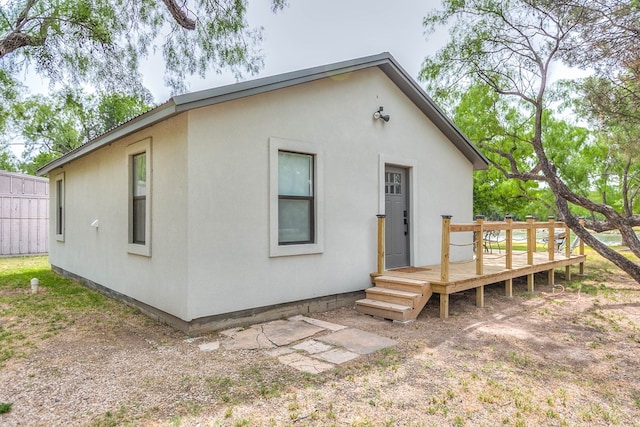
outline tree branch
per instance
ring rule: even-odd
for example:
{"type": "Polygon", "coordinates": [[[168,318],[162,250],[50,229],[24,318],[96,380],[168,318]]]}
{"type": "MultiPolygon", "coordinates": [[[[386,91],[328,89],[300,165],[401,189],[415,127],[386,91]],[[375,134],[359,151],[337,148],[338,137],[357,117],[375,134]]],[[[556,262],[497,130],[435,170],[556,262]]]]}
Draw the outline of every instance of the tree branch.
{"type": "Polygon", "coordinates": [[[184,11],[177,5],[175,0],[162,0],[163,2],[174,19],[180,26],[188,30],[194,30],[196,27],[196,21],[188,17],[186,12],[184,11]]]}
{"type": "Polygon", "coordinates": [[[12,52],[18,49],[28,46],[37,46],[43,44],[44,40],[39,38],[35,38],[20,32],[12,32],[0,41],[0,59],[12,52]]]}

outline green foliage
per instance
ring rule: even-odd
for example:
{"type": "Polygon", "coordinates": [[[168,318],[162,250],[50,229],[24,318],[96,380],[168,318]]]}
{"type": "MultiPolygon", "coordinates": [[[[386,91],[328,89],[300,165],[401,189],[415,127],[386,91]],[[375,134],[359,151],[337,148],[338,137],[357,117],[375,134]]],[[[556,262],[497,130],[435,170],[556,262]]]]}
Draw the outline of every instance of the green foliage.
{"type": "MultiPolygon", "coordinates": [[[[166,65],[165,72],[166,81],[175,90],[184,90],[184,74],[205,74],[210,70],[217,72],[227,67],[239,75],[246,72],[254,73],[262,64],[257,45],[261,38],[261,29],[250,28],[246,20],[246,2],[241,0],[210,1],[206,0],[166,1],[143,0],[131,2],[122,0],[54,0],[28,1],[10,0],[2,3],[0,18],[0,57],[2,69],[14,77],[28,66],[55,82],[89,83],[98,88],[124,90],[130,93],[140,92],[141,77],[138,71],[140,61],[156,50],[162,51],[166,65]]],[[[286,3],[282,0],[272,0],[273,11],[281,9],[286,3]]]]}
{"type": "MultiPolygon", "coordinates": [[[[635,53],[621,54],[626,46],[630,52],[636,52],[640,12],[627,4],[613,0],[597,3],[585,0],[570,3],[484,0],[444,0],[441,10],[433,12],[423,21],[428,34],[443,26],[449,27],[450,40],[437,54],[425,60],[421,76],[436,99],[444,99],[455,106],[452,110],[455,123],[476,143],[491,162],[490,170],[476,177],[476,212],[488,214],[519,212],[524,208],[566,216],[571,212],[591,215],[594,219],[608,215],[608,205],[629,218],[640,206],[640,124],[640,64],[635,53]],[[597,71],[607,77],[589,78],[584,81],[551,83],[553,67],[563,64],[598,65],[597,71]],[[588,129],[568,120],[578,114],[589,120],[592,126],[588,129]],[[506,183],[492,168],[497,169],[505,178],[521,180],[518,184],[506,183]],[[566,209],[566,200],[573,204],[566,209]]],[[[608,217],[610,229],[620,222],[608,217]]]]}
{"type": "MultiPolygon", "coordinates": [[[[255,73],[263,65],[258,46],[261,39],[261,28],[250,28],[246,20],[246,0],[188,0],[181,2],[174,0],[143,0],[131,2],[122,0],[44,0],[35,1],[7,0],[0,4],[0,136],[0,143],[17,134],[26,141],[24,162],[18,165],[7,150],[0,150],[0,167],[10,170],[20,169],[32,173],[45,163],[141,112],[148,106],[150,98],[143,86],[139,66],[149,53],[159,51],[163,53],[165,82],[176,92],[186,90],[184,75],[197,74],[203,77],[208,73],[231,69],[238,78],[245,73],[255,73]],[[18,82],[27,70],[35,72],[49,80],[53,88],[61,82],[68,86],[48,97],[34,96],[24,100],[20,99],[22,89],[18,82]],[[85,95],[80,88],[84,84],[97,90],[97,95],[85,95]],[[14,123],[13,133],[7,132],[7,125],[14,123]]],[[[271,0],[272,9],[275,13],[286,5],[285,0],[271,0]]]]}
{"type": "MultiPolygon", "coordinates": [[[[558,216],[554,204],[554,197],[550,189],[534,179],[512,179],[517,171],[527,170],[537,163],[536,156],[530,143],[532,136],[531,117],[516,104],[499,96],[492,88],[485,84],[475,84],[460,92],[456,90],[440,90],[438,101],[443,104],[453,106],[450,113],[455,123],[481,150],[491,163],[488,170],[476,172],[474,176],[474,212],[493,220],[503,219],[508,213],[522,219],[529,214],[544,219],[550,215],[558,216]]],[[[545,126],[543,130],[544,143],[548,146],[551,159],[558,164],[559,173],[578,187],[588,188],[591,176],[587,172],[593,170],[594,157],[585,157],[584,152],[598,147],[589,144],[589,132],[564,120],[557,120],[548,113],[544,118],[545,126]]]]}
{"type": "Polygon", "coordinates": [[[0,170],[12,172],[18,172],[17,164],[17,160],[15,156],[9,149],[9,147],[0,145],[0,170]]]}
{"type": "Polygon", "coordinates": [[[118,92],[106,94],[101,93],[89,94],[77,89],[65,88],[47,97],[40,95],[32,96],[14,104],[12,114],[14,132],[20,135],[25,144],[23,155],[24,159],[20,166],[23,171],[32,174],[40,167],[49,162],[123,122],[142,113],[150,108],[149,102],[150,96],[129,95],[118,92]]]}

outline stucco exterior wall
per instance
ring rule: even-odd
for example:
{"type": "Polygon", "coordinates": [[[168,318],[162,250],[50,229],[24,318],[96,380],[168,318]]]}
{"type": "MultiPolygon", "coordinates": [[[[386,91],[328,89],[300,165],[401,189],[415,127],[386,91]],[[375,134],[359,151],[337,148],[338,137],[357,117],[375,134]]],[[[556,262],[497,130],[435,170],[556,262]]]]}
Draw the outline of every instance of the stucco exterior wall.
{"type": "MultiPolygon", "coordinates": [[[[186,205],[188,184],[186,178],[186,115],[180,115],[128,137],[68,164],[50,173],[51,183],[60,173],[64,173],[65,207],[65,226],[64,241],[59,241],[55,234],[55,215],[52,215],[50,238],[50,260],[51,264],[120,293],[182,318],[188,317],[187,296],[187,274],[186,205]],[[127,146],[147,138],[151,138],[153,184],[151,198],[152,257],[128,253],[128,193],[127,146]],[[98,227],[90,226],[97,219],[98,227]]],[[[52,194],[50,208],[54,213],[56,196],[52,194]]]]}
{"type": "MultiPolygon", "coordinates": [[[[472,164],[390,80],[377,67],[189,111],[117,141],[49,173],[52,183],[60,173],[64,174],[66,228],[63,241],[56,240],[53,214],[49,260],[56,266],[186,321],[242,310],[361,290],[370,286],[369,274],[376,270],[377,214],[384,213],[384,164],[409,167],[411,194],[410,211],[411,265],[426,265],[440,262],[441,214],[451,214],[457,222],[472,220],[472,164]],[[271,205],[278,202],[270,192],[270,156],[273,141],[290,141],[321,156],[319,175],[324,192],[317,215],[322,223],[322,250],[318,253],[277,257],[270,246],[273,227],[270,218],[271,205]],[[151,257],[128,253],[128,195],[127,146],[151,137],[152,165],[151,218],[151,257]],[[371,118],[380,105],[392,119],[387,123],[371,118]],[[90,225],[98,219],[98,228],[90,225]]],[[[452,247],[452,261],[472,258],[471,247],[452,247]]],[[[453,235],[454,243],[471,237],[453,235]]],[[[50,208],[55,211],[55,197],[51,197],[50,208]]]]}
{"type": "MultiPolygon", "coordinates": [[[[188,210],[189,320],[209,315],[364,289],[370,285],[369,274],[376,270],[376,214],[384,212],[383,176],[385,163],[410,167],[412,180],[411,265],[424,265],[440,262],[441,214],[452,214],[456,221],[470,221],[472,216],[472,165],[379,69],[371,68],[337,78],[326,79],[247,98],[190,111],[188,115],[188,210]],[[324,250],[318,254],[271,257],[269,247],[269,213],[272,200],[269,188],[269,154],[270,137],[291,140],[322,152],[324,195],[322,216],[324,220],[324,250]],[[371,118],[380,105],[392,119],[387,123],[371,118]]],[[[471,249],[453,247],[452,261],[471,257],[471,249]]]]}

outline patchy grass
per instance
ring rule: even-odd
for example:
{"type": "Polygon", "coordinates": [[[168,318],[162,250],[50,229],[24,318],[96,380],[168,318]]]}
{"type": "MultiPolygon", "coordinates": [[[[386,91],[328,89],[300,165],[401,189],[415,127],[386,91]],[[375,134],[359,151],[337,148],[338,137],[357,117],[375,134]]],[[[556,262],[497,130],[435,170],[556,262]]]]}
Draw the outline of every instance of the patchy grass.
{"type": "MultiPolygon", "coordinates": [[[[61,412],[76,424],[95,426],[164,425],[222,425],[229,426],[284,425],[355,426],[436,425],[466,426],[483,425],[529,426],[534,425],[631,425],[640,418],[640,390],[634,380],[638,371],[634,355],[640,343],[640,287],[590,251],[585,276],[574,275],[570,283],[558,280],[565,288],[554,295],[541,274],[540,291],[506,298],[501,289],[487,299],[487,307],[480,309],[466,302],[458,307],[458,313],[445,320],[439,319],[437,304],[430,304],[412,326],[397,326],[356,314],[351,310],[337,310],[317,316],[328,321],[364,329],[397,339],[398,345],[360,358],[319,375],[303,374],[283,365],[262,351],[238,351],[198,352],[196,344],[185,344],[184,337],[159,324],[150,329],[147,317],[132,315],[132,309],[51,273],[45,258],[0,260],[0,356],[11,363],[4,373],[16,367],[33,369],[34,379],[47,374],[45,385],[71,383],[66,367],[75,362],[65,346],[61,360],[48,359],[47,369],[36,370],[29,357],[34,350],[62,342],[66,347],[68,338],[81,325],[100,321],[101,344],[121,357],[113,360],[103,352],[89,353],[96,361],[84,360],[75,371],[84,372],[84,367],[110,367],[108,375],[118,375],[124,360],[145,360],[131,375],[144,370],[124,393],[91,389],[91,384],[104,374],[95,372],[83,385],[87,396],[93,390],[112,403],[95,413],[72,411],[61,412]],[[40,293],[32,295],[28,284],[32,277],[41,279],[40,293]],[[165,369],[170,362],[179,367],[171,377],[165,369]]],[[[24,399],[5,397],[8,420],[25,410],[24,399]]],[[[518,290],[526,290],[526,283],[517,283],[518,290]]],[[[73,400],[68,393],[55,398],[73,400]]],[[[88,342],[79,340],[75,345],[85,347],[88,342]]],[[[32,387],[31,378],[21,379],[32,387]]]]}
{"type": "Polygon", "coordinates": [[[23,358],[43,341],[55,336],[61,331],[74,325],[80,319],[97,311],[112,310],[126,311],[128,308],[110,299],[71,280],[59,276],[51,270],[47,257],[0,258],[0,343],[0,368],[11,358],[23,358]],[[37,293],[32,293],[30,283],[32,278],[39,279],[39,287],[37,293]]]}
{"type": "Polygon", "coordinates": [[[0,402],[0,414],[4,414],[10,412],[13,405],[13,403],[4,402],[0,402]]]}

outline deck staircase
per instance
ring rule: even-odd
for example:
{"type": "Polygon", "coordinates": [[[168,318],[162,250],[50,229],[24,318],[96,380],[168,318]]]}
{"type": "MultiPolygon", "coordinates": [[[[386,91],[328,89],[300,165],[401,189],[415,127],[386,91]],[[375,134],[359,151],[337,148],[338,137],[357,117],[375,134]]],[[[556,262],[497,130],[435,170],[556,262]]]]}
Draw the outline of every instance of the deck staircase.
{"type": "Polygon", "coordinates": [[[392,320],[403,321],[415,320],[428,301],[432,294],[431,284],[426,281],[382,275],[374,278],[375,287],[366,289],[366,298],[356,301],[356,310],[361,313],[392,320]]]}

